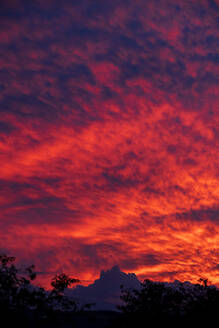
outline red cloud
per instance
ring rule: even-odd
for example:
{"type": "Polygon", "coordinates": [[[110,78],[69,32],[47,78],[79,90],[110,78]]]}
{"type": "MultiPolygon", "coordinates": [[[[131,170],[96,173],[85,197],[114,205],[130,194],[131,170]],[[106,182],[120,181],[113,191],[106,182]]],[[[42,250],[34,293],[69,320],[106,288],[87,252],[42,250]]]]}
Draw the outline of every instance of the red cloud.
{"type": "MultiPolygon", "coordinates": [[[[1,53],[0,72],[1,79],[0,92],[1,113],[0,130],[1,163],[0,178],[1,185],[0,198],[1,211],[0,220],[2,235],[0,247],[23,261],[35,262],[40,272],[68,271],[83,280],[94,279],[100,270],[119,263],[122,270],[132,270],[142,277],[164,280],[174,278],[194,281],[204,274],[214,283],[219,283],[217,266],[218,252],[218,115],[216,108],[218,99],[217,82],[218,62],[216,52],[218,30],[213,7],[207,1],[176,4],[172,0],[158,5],[141,1],[136,4],[120,1],[114,5],[97,1],[95,7],[84,0],[84,5],[79,4],[61,8],[52,4],[37,4],[37,9],[27,6],[22,9],[4,7],[5,14],[0,32],[4,37],[0,49],[1,53]]],[[[42,275],[44,283],[48,284],[48,275],[42,275]]]]}

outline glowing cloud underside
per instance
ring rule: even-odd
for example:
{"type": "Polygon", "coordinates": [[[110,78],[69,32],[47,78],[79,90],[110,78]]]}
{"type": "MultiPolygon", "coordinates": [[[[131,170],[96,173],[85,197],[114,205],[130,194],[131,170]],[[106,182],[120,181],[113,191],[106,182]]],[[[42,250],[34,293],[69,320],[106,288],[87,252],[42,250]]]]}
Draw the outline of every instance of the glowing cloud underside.
{"type": "Polygon", "coordinates": [[[218,158],[219,144],[218,86],[219,60],[218,56],[219,42],[217,15],[219,9],[217,1],[158,1],[114,1],[84,1],[64,1],[62,7],[54,1],[45,3],[41,0],[35,4],[2,4],[0,32],[0,187],[0,249],[15,256],[23,263],[34,262],[41,273],[40,278],[47,285],[48,277],[47,272],[65,271],[83,280],[92,280],[97,277],[100,270],[119,264],[123,271],[136,273],[139,278],[150,278],[163,281],[173,279],[196,281],[201,276],[207,276],[212,283],[219,284],[219,162],[218,158]]]}

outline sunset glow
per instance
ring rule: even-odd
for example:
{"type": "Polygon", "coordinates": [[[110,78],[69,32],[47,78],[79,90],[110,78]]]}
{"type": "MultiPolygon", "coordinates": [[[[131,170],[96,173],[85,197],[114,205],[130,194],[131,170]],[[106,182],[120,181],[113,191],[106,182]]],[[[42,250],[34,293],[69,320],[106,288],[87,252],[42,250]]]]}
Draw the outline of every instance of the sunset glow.
{"type": "Polygon", "coordinates": [[[207,277],[213,283],[219,285],[219,117],[218,113],[219,37],[217,18],[219,10],[219,1],[196,0],[190,1],[143,1],[120,0],[116,1],[86,0],[61,2],[53,0],[20,5],[20,1],[6,1],[1,3],[0,44],[0,200],[0,251],[16,256],[21,265],[35,263],[40,281],[47,286],[52,274],[63,271],[84,281],[94,281],[102,269],[108,269],[117,263],[124,272],[135,272],[139,279],[148,278],[161,281],[184,280],[195,282],[201,277],[207,277]]]}

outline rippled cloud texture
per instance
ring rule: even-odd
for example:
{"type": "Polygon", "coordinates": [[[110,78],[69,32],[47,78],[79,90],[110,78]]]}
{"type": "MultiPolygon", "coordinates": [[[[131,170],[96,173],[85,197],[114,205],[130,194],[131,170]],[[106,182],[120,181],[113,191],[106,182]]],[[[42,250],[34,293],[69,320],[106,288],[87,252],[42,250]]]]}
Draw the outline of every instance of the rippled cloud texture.
{"type": "Polygon", "coordinates": [[[101,269],[107,269],[118,263],[124,272],[135,272],[140,279],[149,278],[162,281],[174,279],[196,281],[201,276],[206,276],[214,283],[219,284],[219,185],[218,180],[219,170],[218,151],[219,129],[218,103],[219,49],[218,0],[177,1],[173,0],[125,0],[23,1],[7,1],[0,3],[0,207],[1,250],[16,256],[23,263],[35,263],[46,283],[46,273],[66,271],[83,280],[92,280],[97,277],[101,269]]]}

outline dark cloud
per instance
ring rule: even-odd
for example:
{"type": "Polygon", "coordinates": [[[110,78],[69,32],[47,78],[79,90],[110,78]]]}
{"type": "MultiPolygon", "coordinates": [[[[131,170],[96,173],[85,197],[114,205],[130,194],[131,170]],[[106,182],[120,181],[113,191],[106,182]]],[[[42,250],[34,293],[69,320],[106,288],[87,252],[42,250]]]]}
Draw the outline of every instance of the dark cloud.
{"type": "Polygon", "coordinates": [[[181,213],[176,215],[177,218],[182,219],[198,221],[202,222],[203,221],[207,221],[205,222],[211,221],[218,225],[219,221],[219,209],[217,208],[209,208],[207,209],[193,210],[186,213],[184,212],[181,213]]]}
{"type": "Polygon", "coordinates": [[[9,123],[8,122],[0,121],[0,133],[3,134],[9,135],[13,130],[14,132],[15,127],[9,123]]]}
{"type": "Polygon", "coordinates": [[[101,271],[99,279],[95,280],[95,282],[86,287],[78,285],[76,288],[66,290],[66,294],[77,299],[84,304],[89,303],[96,303],[93,309],[98,310],[116,310],[116,305],[120,304],[121,284],[125,288],[132,288],[136,289],[140,288],[140,282],[134,273],[127,274],[124,272],[120,271],[119,266],[115,266],[110,269],[105,271],[101,271]]]}
{"type": "Polygon", "coordinates": [[[151,267],[156,266],[161,264],[166,261],[162,258],[162,255],[160,255],[161,261],[158,256],[154,254],[141,254],[137,256],[129,256],[129,258],[126,258],[120,262],[122,266],[126,271],[131,270],[135,270],[135,268],[142,265],[145,267],[151,267]]]}
{"type": "Polygon", "coordinates": [[[10,112],[14,113],[19,116],[26,118],[26,117],[31,118],[37,117],[42,118],[49,120],[52,120],[56,114],[53,107],[39,99],[35,96],[20,94],[21,95],[9,95],[3,99],[2,104],[2,111],[7,113],[10,112]]]}
{"type": "Polygon", "coordinates": [[[211,270],[216,271],[218,271],[219,269],[219,264],[215,265],[212,269],[211,267],[211,270]]]}

